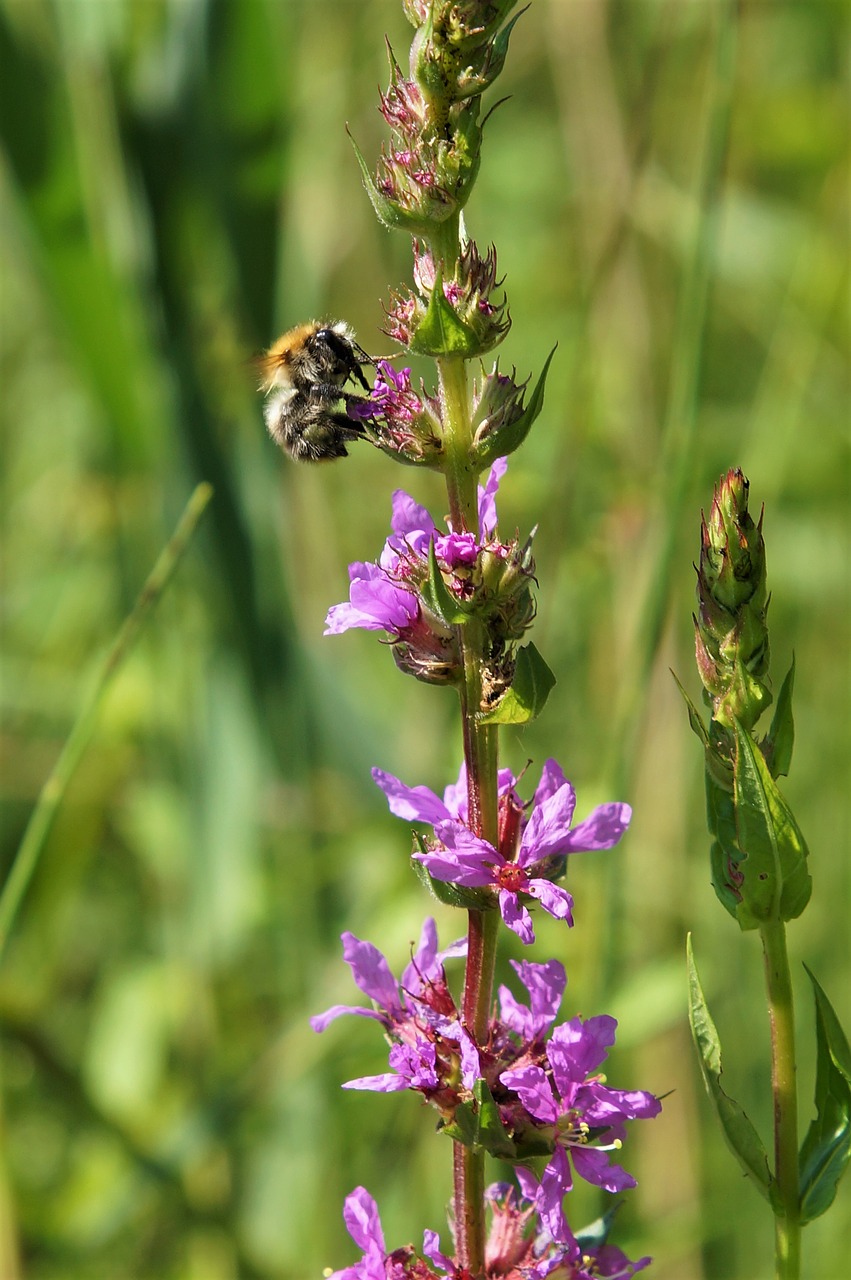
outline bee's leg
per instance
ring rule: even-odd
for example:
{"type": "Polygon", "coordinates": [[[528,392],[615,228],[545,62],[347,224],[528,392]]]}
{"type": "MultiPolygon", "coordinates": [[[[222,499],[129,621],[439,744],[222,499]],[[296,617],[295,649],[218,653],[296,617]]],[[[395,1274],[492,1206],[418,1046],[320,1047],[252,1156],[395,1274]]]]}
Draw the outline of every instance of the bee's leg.
{"type": "Polygon", "coordinates": [[[333,421],[345,438],[352,440],[362,438],[366,435],[366,428],[364,423],[356,419],[350,418],[345,414],[341,413],[329,413],[328,417],[333,421]]]}
{"type": "Polygon", "coordinates": [[[372,389],[364,374],[360,364],[357,362],[353,362],[351,372],[357,379],[365,390],[369,393],[372,389]]]}

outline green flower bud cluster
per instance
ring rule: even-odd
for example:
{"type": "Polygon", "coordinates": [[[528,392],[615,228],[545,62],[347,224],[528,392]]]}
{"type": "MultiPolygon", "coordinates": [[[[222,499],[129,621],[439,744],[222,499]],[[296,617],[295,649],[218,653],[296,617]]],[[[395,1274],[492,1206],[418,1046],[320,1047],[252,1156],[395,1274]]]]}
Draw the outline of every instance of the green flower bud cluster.
{"type": "Polygon", "coordinates": [[[748,482],[739,468],[729,471],[717,484],[708,520],[703,517],[701,533],[701,552],[698,570],[698,615],[694,620],[697,665],[714,722],[731,733],[737,720],[750,730],[773,699],[768,684],[769,646],[766,619],[767,601],[765,557],[761,513],[759,523],[755,525],[748,511],[748,482]]]}

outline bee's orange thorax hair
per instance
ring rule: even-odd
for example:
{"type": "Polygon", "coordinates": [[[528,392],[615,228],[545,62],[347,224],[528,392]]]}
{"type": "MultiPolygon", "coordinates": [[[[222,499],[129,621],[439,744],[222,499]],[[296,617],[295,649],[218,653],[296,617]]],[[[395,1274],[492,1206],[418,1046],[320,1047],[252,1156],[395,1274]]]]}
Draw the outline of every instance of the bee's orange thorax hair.
{"type": "Polygon", "coordinates": [[[309,321],[296,326],[285,333],[262,354],[255,358],[254,363],[260,374],[262,390],[269,390],[276,385],[286,387],[290,382],[289,371],[298,352],[302,350],[306,341],[317,328],[316,321],[309,321]]]}

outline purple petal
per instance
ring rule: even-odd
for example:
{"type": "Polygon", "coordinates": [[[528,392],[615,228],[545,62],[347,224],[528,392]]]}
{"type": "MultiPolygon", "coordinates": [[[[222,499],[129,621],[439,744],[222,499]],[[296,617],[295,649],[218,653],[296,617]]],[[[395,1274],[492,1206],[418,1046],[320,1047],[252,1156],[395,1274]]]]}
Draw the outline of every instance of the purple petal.
{"type": "Polygon", "coordinates": [[[587,1085],[580,1090],[577,1099],[577,1104],[582,1106],[585,1117],[593,1127],[620,1125],[625,1120],[654,1118],[661,1110],[661,1102],[651,1093],[639,1090],[633,1091],[614,1090],[602,1085],[587,1085]]]}
{"type": "Polygon", "coordinates": [[[484,486],[479,486],[478,493],[478,504],[479,524],[483,540],[492,535],[497,525],[496,498],[500,482],[506,471],[508,463],[507,458],[500,458],[495,461],[490,470],[484,486]]]}
{"type": "Polygon", "coordinates": [[[560,962],[553,960],[545,964],[512,960],[511,963],[529,993],[531,1008],[527,1008],[518,1002],[506,986],[499,987],[500,1019],[510,1030],[514,1031],[526,1041],[531,1041],[544,1033],[555,1020],[566,985],[566,973],[560,962]]]}
{"type": "Polygon", "coordinates": [[[391,813],[407,821],[420,821],[434,825],[451,817],[446,807],[430,789],[422,785],[411,788],[406,786],[397,778],[374,767],[372,773],[373,779],[386,796],[391,813]]]}
{"type": "Polygon", "coordinates": [[[499,1079],[508,1088],[517,1093],[524,1107],[537,1119],[549,1124],[555,1124],[559,1115],[559,1110],[551,1084],[542,1068],[534,1065],[501,1072],[499,1079]]]}
{"type": "Polygon", "coordinates": [[[606,1058],[608,1049],[614,1044],[617,1024],[615,1019],[607,1015],[599,1015],[583,1021],[579,1016],[561,1025],[554,1030],[547,1049],[547,1054],[560,1093],[563,1098],[570,1085],[581,1084],[606,1058]]]}
{"type": "Polygon", "coordinates": [[[484,887],[492,882],[492,871],[476,862],[476,854],[467,855],[463,860],[448,850],[422,853],[416,850],[411,856],[427,868],[430,874],[436,879],[466,887],[484,887]]]}
{"type": "MultiPolygon", "coordinates": [[[[575,793],[571,784],[565,779],[552,793],[546,794],[543,800],[539,801],[540,787],[536,793],[535,806],[523,832],[518,860],[524,867],[551,854],[563,852],[569,839],[571,824],[575,807],[575,793]]],[[[552,765],[556,762],[546,762],[552,765]]]]}
{"type": "Polygon", "coordinates": [[[453,1262],[439,1250],[439,1235],[431,1230],[425,1229],[423,1240],[423,1251],[425,1255],[431,1262],[449,1275],[456,1275],[456,1269],[453,1262]]]}
{"type": "Polygon", "coordinates": [[[537,1206],[540,1219],[555,1241],[559,1243],[571,1243],[574,1239],[563,1210],[563,1198],[572,1188],[572,1179],[567,1155],[561,1147],[556,1148],[542,1175],[537,1206]]]}
{"type": "Polygon", "coordinates": [[[402,972],[399,988],[414,995],[418,995],[422,989],[429,981],[433,981],[442,976],[442,965],[437,956],[437,929],[435,919],[429,916],[423,923],[419,944],[410,962],[402,972]]]}
{"type": "Polygon", "coordinates": [[[322,1014],[312,1016],[309,1020],[310,1027],[317,1033],[323,1032],[330,1024],[340,1016],[351,1014],[372,1018],[379,1021],[385,1021],[384,1015],[376,1010],[356,1006],[334,1005],[322,1014]]]}
{"type": "Polygon", "coordinates": [[[573,918],[572,914],[573,900],[569,892],[547,880],[534,879],[529,882],[526,891],[529,895],[537,899],[548,913],[556,918],[565,920],[569,926],[573,926],[573,918]]]}
{"type": "Polygon", "coordinates": [[[457,783],[448,785],[444,792],[444,803],[449,814],[453,818],[462,822],[466,822],[468,810],[468,789],[466,765],[462,763],[457,783]]]}
{"type": "Polygon", "coordinates": [[[633,813],[629,804],[613,802],[599,806],[581,823],[572,830],[568,839],[567,851],[573,853],[606,849],[615,846],[628,828],[633,813]]]}
{"type": "Polygon", "coordinates": [[[346,1199],[343,1212],[344,1221],[351,1237],[361,1249],[366,1250],[373,1244],[378,1246],[383,1255],[385,1248],[384,1239],[376,1202],[364,1187],[360,1186],[352,1191],[346,1199]]]}
{"type": "Polygon", "coordinates": [[[591,1147],[571,1147],[574,1166],[577,1172],[583,1179],[612,1193],[620,1192],[637,1186],[635,1179],[619,1166],[609,1163],[608,1153],[591,1147]]]}
{"type": "Polygon", "coordinates": [[[406,1078],[395,1073],[386,1073],[379,1075],[355,1078],[342,1084],[342,1089],[384,1092],[402,1091],[410,1087],[406,1078]]]}
{"type": "Polygon", "coordinates": [[[467,567],[475,564],[478,556],[479,549],[473,533],[457,533],[453,532],[447,535],[441,535],[435,539],[435,553],[439,561],[446,565],[448,569],[452,570],[460,566],[467,567]]]}
{"type": "Polygon", "coordinates": [[[396,1011],[401,1007],[397,983],[390,970],[385,957],[373,944],[359,939],[353,934],[347,931],[342,936],[344,961],[351,967],[354,980],[359,989],[383,1009],[389,1011],[396,1011]]]}
{"type": "Polygon", "coordinates": [[[429,512],[403,490],[395,490],[392,496],[392,506],[391,527],[394,533],[407,539],[411,534],[415,537],[425,534],[429,540],[437,528],[429,512]]]}
{"type": "Polygon", "coordinates": [[[388,577],[386,570],[377,565],[357,562],[349,566],[350,581],[349,602],[333,606],[327,614],[325,634],[337,634],[354,627],[395,632],[402,631],[415,621],[419,613],[419,604],[416,596],[398,585],[388,577]]]}
{"type": "Polygon", "coordinates": [[[462,1083],[471,1093],[476,1082],[483,1074],[481,1068],[478,1050],[473,1040],[456,1019],[437,1019],[434,1025],[445,1040],[458,1044],[461,1058],[462,1076],[462,1083]]]}
{"type": "Polygon", "coordinates": [[[520,904],[517,894],[506,890],[499,890],[500,911],[504,922],[527,946],[536,941],[531,917],[526,907],[520,904]]]}

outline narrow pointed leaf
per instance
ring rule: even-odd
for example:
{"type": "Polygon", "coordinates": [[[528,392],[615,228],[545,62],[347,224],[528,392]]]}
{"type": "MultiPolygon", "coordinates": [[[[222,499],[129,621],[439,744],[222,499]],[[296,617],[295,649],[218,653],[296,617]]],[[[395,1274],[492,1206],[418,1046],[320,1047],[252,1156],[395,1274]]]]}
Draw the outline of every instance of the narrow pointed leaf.
{"type": "Polygon", "coordinates": [[[350,134],[350,138],[361,173],[363,183],[375,213],[381,223],[389,229],[399,229],[407,231],[414,235],[422,235],[427,233],[431,224],[418,215],[407,211],[397,202],[384,195],[377,186],[368,164],[354,139],[350,134]]]}
{"type": "Polygon", "coordinates": [[[461,624],[467,621],[469,615],[447,587],[437,561],[433,538],[429,545],[428,563],[429,567],[429,576],[421,590],[421,598],[426,606],[449,626],[461,624]]]}
{"type": "Polygon", "coordinates": [[[768,738],[770,749],[768,757],[769,768],[773,777],[784,776],[789,772],[794,742],[794,723],[792,709],[792,698],[795,670],[794,658],[781,688],[777,701],[768,738]]]}
{"type": "Polygon", "coordinates": [[[689,1018],[694,1042],[698,1052],[704,1082],[722,1127],[727,1142],[743,1170],[764,1197],[771,1201],[772,1179],[764,1146],[754,1126],[739,1104],[726,1093],[721,1086],[722,1067],[720,1041],[705,1000],[694,960],[690,933],[687,940],[687,960],[689,983],[689,1018]]]}
{"type": "Polygon", "coordinates": [[[497,1158],[512,1159],[517,1156],[517,1148],[502,1124],[497,1106],[484,1079],[479,1078],[474,1087],[474,1101],[462,1103],[456,1107],[453,1120],[441,1126],[441,1132],[468,1147],[479,1152],[486,1151],[497,1158]]]}
{"type": "Polygon", "coordinates": [[[479,722],[485,724],[521,724],[535,719],[543,709],[556,678],[534,645],[531,643],[518,650],[514,678],[511,686],[492,710],[479,716],[479,722]]]}
{"type": "Polygon", "coordinates": [[[702,742],[706,750],[710,749],[710,740],[708,731],[699,711],[674,672],[670,671],[685,702],[691,729],[702,742]]]}
{"type": "Polygon", "coordinates": [[[811,881],[807,867],[808,849],[790,808],[776,786],[762,755],[748,732],[736,721],[736,756],[734,770],[734,800],[736,815],[737,843],[746,856],[740,865],[743,877],[741,889],[742,899],[738,912],[740,920],[794,919],[801,914],[810,897],[811,881]]]}
{"type": "Polygon", "coordinates": [[[815,1095],[816,1115],[810,1126],[800,1151],[801,1214],[804,1224],[822,1215],[833,1203],[839,1182],[851,1157],[851,1050],[837,1017],[826,995],[811,971],[807,969],[813,988],[815,1001],[817,1056],[815,1095]]]}
{"type": "Polygon", "coordinates": [[[485,435],[475,448],[475,464],[482,470],[490,466],[499,458],[506,457],[517,449],[524,441],[532,425],[543,407],[545,384],[549,368],[557,348],[554,346],[548,357],[530,398],[522,413],[518,418],[499,427],[485,435]]]}

